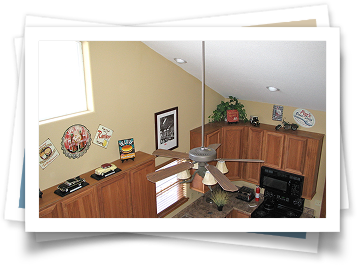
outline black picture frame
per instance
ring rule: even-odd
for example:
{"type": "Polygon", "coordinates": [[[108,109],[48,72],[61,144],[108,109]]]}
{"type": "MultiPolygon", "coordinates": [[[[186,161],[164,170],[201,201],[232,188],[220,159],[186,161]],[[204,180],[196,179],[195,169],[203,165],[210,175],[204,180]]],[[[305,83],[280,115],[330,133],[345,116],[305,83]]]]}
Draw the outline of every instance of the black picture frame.
{"type": "Polygon", "coordinates": [[[178,129],[178,106],[173,108],[168,109],[155,113],[155,137],[156,149],[172,150],[177,148],[179,144],[178,129]]]}

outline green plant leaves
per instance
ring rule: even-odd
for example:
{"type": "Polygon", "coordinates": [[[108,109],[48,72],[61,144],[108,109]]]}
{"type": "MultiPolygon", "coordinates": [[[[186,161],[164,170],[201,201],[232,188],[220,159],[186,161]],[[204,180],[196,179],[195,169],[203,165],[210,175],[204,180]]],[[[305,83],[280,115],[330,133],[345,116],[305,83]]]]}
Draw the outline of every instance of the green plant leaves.
{"type": "Polygon", "coordinates": [[[231,96],[229,96],[229,101],[225,102],[223,101],[222,100],[220,104],[218,104],[216,110],[214,110],[212,114],[209,116],[210,122],[215,122],[224,121],[226,118],[226,111],[228,110],[237,109],[239,113],[239,120],[246,122],[248,121],[246,112],[242,103],[238,102],[238,98],[231,96]]]}

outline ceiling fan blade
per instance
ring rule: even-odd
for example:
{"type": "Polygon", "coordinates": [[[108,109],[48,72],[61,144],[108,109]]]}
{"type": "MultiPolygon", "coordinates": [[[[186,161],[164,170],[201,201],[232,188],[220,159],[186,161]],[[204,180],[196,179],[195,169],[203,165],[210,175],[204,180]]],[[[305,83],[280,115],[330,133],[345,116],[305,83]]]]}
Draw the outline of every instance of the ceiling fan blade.
{"type": "Polygon", "coordinates": [[[219,159],[215,159],[216,161],[223,160],[221,161],[234,162],[255,162],[264,163],[264,160],[254,159],[235,159],[225,158],[221,158],[219,159]]]}
{"type": "Polygon", "coordinates": [[[217,144],[211,144],[207,147],[215,150],[219,149],[217,148],[221,146],[221,144],[219,143],[215,143],[217,144]]]}
{"type": "Polygon", "coordinates": [[[161,149],[156,149],[152,154],[157,156],[161,156],[171,158],[185,159],[189,159],[189,154],[187,153],[174,151],[161,149]]]}
{"type": "Polygon", "coordinates": [[[189,162],[184,162],[170,167],[159,170],[148,174],[147,177],[148,180],[155,183],[170,176],[174,175],[180,172],[184,171],[193,167],[193,164],[189,162]]]}
{"type": "Polygon", "coordinates": [[[218,170],[215,166],[207,164],[205,167],[214,177],[217,181],[220,186],[221,186],[223,190],[233,192],[237,191],[238,189],[227,177],[218,170]]]}

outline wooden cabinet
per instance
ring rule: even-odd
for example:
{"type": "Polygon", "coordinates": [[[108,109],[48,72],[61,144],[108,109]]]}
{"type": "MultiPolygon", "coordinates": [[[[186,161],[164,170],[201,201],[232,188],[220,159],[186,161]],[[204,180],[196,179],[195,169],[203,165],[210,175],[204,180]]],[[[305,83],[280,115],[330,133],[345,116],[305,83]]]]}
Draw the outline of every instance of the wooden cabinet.
{"type": "Polygon", "coordinates": [[[98,181],[90,177],[94,172],[94,170],[81,175],[89,185],[64,197],[54,194],[57,185],[43,191],[43,195],[40,199],[39,214],[39,218],[137,218],[157,218],[156,205],[156,188],[155,184],[147,180],[146,175],[155,171],[155,157],[141,152],[136,153],[135,161],[130,160],[123,163],[119,160],[110,162],[123,170],[106,178],[98,181]]]}
{"type": "MultiPolygon", "coordinates": [[[[222,151],[222,158],[244,158],[243,153],[244,137],[245,127],[240,127],[234,126],[236,127],[223,127],[222,130],[222,147],[221,145],[222,151]]],[[[225,174],[229,179],[233,181],[242,179],[242,162],[228,162],[227,160],[226,164],[229,171],[225,174]]]]}
{"type": "Polygon", "coordinates": [[[131,205],[130,185],[129,176],[127,172],[120,174],[116,177],[106,180],[101,183],[97,185],[97,189],[99,205],[100,215],[101,218],[128,218],[132,217],[132,207],[128,207],[131,205]]]}
{"type": "Polygon", "coordinates": [[[97,194],[95,188],[90,188],[83,192],[80,192],[74,196],[71,197],[60,202],[62,209],[64,218],[99,218],[98,203],[97,194]]]}
{"type": "Polygon", "coordinates": [[[285,136],[284,149],[283,164],[282,168],[284,171],[288,171],[299,175],[303,175],[304,174],[304,170],[306,155],[308,141],[307,138],[288,135],[285,136]]]}
{"type": "Polygon", "coordinates": [[[40,211],[39,216],[41,218],[58,218],[62,217],[62,210],[60,208],[59,204],[55,204],[50,206],[46,208],[45,208],[40,211]]]}
{"type": "Polygon", "coordinates": [[[134,218],[153,218],[157,217],[157,208],[156,199],[148,199],[151,198],[156,198],[156,186],[153,182],[147,181],[146,175],[150,173],[155,171],[155,165],[153,160],[152,160],[130,171],[129,175],[130,175],[131,196],[132,206],[132,213],[134,218]]]}
{"type": "Polygon", "coordinates": [[[280,169],[282,168],[283,159],[284,143],[284,134],[283,134],[276,132],[268,131],[264,131],[263,150],[263,154],[264,166],[280,169]]]}
{"type": "MultiPolygon", "coordinates": [[[[263,160],[263,146],[264,134],[264,130],[254,127],[248,127],[247,132],[247,139],[244,158],[254,159],[258,159],[263,160]]],[[[260,178],[260,174],[262,163],[258,163],[242,163],[244,170],[242,175],[244,180],[254,184],[259,185],[260,178]]]]}
{"type": "MultiPolygon", "coordinates": [[[[274,126],[261,123],[259,127],[254,127],[247,123],[229,124],[224,122],[205,124],[205,141],[208,141],[208,135],[212,142],[218,140],[223,144],[219,149],[218,157],[225,158],[240,158],[259,159],[264,160],[264,163],[256,163],[226,162],[229,172],[225,175],[231,180],[241,180],[256,184],[260,183],[260,171],[262,165],[300,175],[304,176],[304,185],[302,197],[311,200],[315,194],[319,169],[321,153],[324,135],[322,134],[298,130],[297,131],[285,130],[276,131],[274,126]]],[[[201,127],[191,130],[191,149],[198,146],[197,143],[201,136],[201,127]]],[[[209,189],[201,183],[202,178],[197,176],[191,184],[191,188],[197,191],[205,192],[209,189]]]]}
{"type": "Polygon", "coordinates": [[[234,209],[225,217],[228,218],[250,218],[250,215],[239,211],[234,209]]]}

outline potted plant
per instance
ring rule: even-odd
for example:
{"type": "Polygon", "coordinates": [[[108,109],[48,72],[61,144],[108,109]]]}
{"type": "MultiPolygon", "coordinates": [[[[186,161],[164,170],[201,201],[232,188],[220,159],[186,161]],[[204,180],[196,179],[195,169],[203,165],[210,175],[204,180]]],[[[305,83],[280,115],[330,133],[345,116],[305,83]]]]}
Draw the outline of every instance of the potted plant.
{"type": "Polygon", "coordinates": [[[213,191],[211,195],[211,199],[217,206],[219,211],[222,211],[224,205],[227,204],[228,200],[228,195],[225,191],[221,190],[215,190],[217,191],[213,191]]]}
{"type": "Polygon", "coordinates": [[[237,97],[229,96],[229,101],[223,102],[225,101],[221,101],[221,102],[213,112],[213,114],[209,116],[210,122],[214,122],[225,121],[227,117],[227,110],[238,110],[239,114],[239,120],[246,122],[248,121],[246,111],[245,113],[244,105],[238,101],[237,97]]]}

